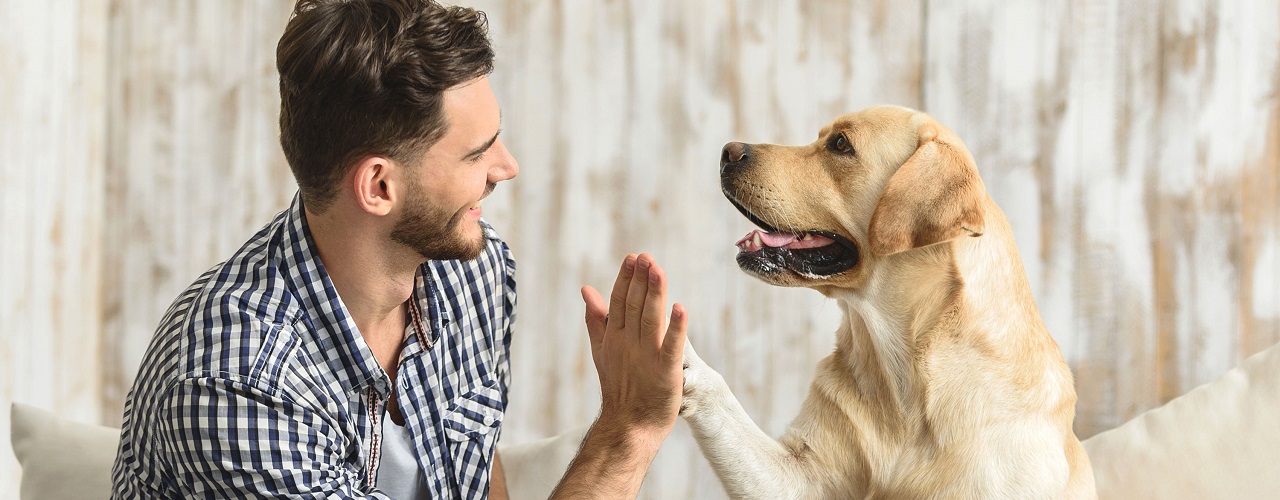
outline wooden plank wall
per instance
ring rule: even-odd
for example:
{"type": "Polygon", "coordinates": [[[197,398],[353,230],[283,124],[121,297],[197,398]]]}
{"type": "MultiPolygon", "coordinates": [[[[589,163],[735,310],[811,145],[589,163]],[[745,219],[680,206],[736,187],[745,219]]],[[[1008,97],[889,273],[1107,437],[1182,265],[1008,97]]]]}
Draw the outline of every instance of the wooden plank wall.
{"type": "MultiPolygon", "coordinates": [[[[102,322],[104,341],[102,408],[120,410],[154,328],[176,295],[205,270],[226,258],[275,214],[287,206],[296,188],[278,143],[279,101],[274,51],[292,6],[290,2],[228,1],[173,1],[114,0],[111,13],[111,67],[109,82],[106,212],[111,215],[105,238],[104,314],[102,322]]],[[[104,412],[108,424],[119,425],[119,411],[104,412]]]]}
{"type": "MultiPolygon", "coordinates": [[[[717,158],[725,141],[803,143],[838,114],[883,102],[928,110],[967,140],[993,196],[1011,218],[1041,311],[1076,373],[1080,401],[1077,430],[1090,436],[1220,375],[1244,357],[1280,340],[1280,7],[1269,1],[1156,0],[962,1],[555,1],[475,0],[464,2],[489,12],[499,63],[492,80],[504,111],[506,144],[522,163],[521,177],[498,187],[485,215],[507,237],[519,260],[520,299],[513,398],[504,439],[517,442],[588,423],[598,407],[598,390],[581,324],[580,284],[605,288],[626,252],[652,251],[669,271],[674,296],[692,312],[691,338],[705,359],[724,374],[748,410],[768,433],[780,433],[799,406],[816,362],[831,349],[838,309],[815,292],[768,287],[745,276],[733,265],[734,241],[751,228],[717,190],[717,158]]],[[[274,51],[290,2],[109,0],[30,2],[0,0],[0,225],[0,385],[0,403],[27,401],[85,420],[114,424],[152,329],[175,294],[284,207],[294,188],[277,143],[274,51]]],[[[644,498],[716,498],[724,495],[681,424],[655,463],[644,498]]],[[[0,497],[16,497],[17,474],[4,431],[0,436],[0,497]]]]}
{"type": "Polygon", "coordinates": [[[9,403],[15,400],[61,411],[84,421],[97,421],[105,414],[98,398],[102,388],[101,324],[104,256],[101,251],[107,217],[102,211],[105,153],[107,0],[28,2],[0,0],[0,408],[0,498],[18,498],[18,466],[10,448],[9,403]]]}

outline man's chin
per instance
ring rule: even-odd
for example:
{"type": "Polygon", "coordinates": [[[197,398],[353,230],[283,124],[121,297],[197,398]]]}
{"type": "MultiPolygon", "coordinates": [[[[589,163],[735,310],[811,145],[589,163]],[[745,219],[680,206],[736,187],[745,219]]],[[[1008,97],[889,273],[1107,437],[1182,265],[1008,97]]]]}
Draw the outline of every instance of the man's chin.
{"type": "Polygon", "coordinates": [[[455,247],[447,250],[437,249],[433,252],[427,253],[422,250],[417,251],[424,260],[435,260],[439,261],[446,260],[455,260],[466,261],[478,259],[483,254],[484,248],[483,241],[479,241],[476,245],[469,247],[455,247]]]}
{"type": "Polygon", "coordinates": [[[485,249],[486,237],[479,220],[466,218],[464,214],[455,216],[452,222],[443,227],[426,223],[427,217],[407,217],[398,222],[391,235],[391,239],[414,251],[425,260],[473,260],[480,256],[485,249]]]}
{"type": "Polygon", "coordinates": [[[477,234],[473,235],[456,232],[451,234],[448,242],[436,240],[434,245],[415,247],[416,252],[425,260],[474,260],[481,256],[484,252],[486,240],[483,230],[477,222],[476,228],[477,234]]]}

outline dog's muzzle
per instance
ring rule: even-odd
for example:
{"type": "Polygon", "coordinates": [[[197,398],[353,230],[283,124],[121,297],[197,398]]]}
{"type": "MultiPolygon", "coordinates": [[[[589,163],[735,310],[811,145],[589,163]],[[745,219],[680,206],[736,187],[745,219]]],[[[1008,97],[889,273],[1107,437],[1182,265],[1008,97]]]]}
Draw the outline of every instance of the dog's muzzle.
{"type": "MultiPolygon", "coordinates": [[[[831,231],[812,229],[781,228],[769,222],[767,215],[760,215],[741,200],[761,199],[743,191],[737,180],[751,164],[754,159],[751,145],[739,142],[729,142],[722,150],[720,169],[722,190],[728,200],[749,220],[764,231],[756,230],[737,242],[740,251],[737,257],[738,265],[746,271],[763,277],[789,271],[807,278],[824,278],[844,272],[856,266],[859,261],[858,248],[852,241],[831,231]]],[[[779,202],[773,192],[774,203],[779,202]]]]}

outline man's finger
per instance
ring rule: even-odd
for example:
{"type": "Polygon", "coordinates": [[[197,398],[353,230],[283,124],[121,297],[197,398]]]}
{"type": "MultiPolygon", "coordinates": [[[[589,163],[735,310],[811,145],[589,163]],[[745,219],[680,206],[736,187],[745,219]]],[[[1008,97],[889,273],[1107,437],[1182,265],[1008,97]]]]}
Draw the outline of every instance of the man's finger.
{"type": "Polygon", "coordinates": [[[635,271],[638,256],[634,254],[630,254],[625,257],[614,284],[611,294],[608,311],[613,314],[612,320],[615,328],[625,326],[625,314],[622,312],[625,310],[627,291],[635,271]]]}
{"type": "Polygon", "coordinates": [[[666,284],[664,271],[655,262],[649,268],[647,296],[641,315],[640,329],[639,334],[641,340],[656,349],[660,348],[663,342],[666,305],[665,306],[666,284]]]}
{"type": "Polygon", "coordinates": [[[664,352],[672,359],[679,360],[683,359],[684,351],[687,345],[687,335],[688,319],[687,312],[682,304],[677,303],[673,305],[670,320],[662,346],[664,352]]]}
{"type": "Polygon", "coordinates": [[[634,325],[634,328],[641,328],[642,314],[647,296],[649,285],[649,270],[653,262],[652,257],[647,254],[641,254],[637,260],[634,272],[627,289],[625,303],[625,316],[624,325],[634,325]]]}
{"type": "Polygon", "coordinates": [[[595,289],[589,286],[585,286],[580,290],[585,304],[585,320],[588,331],[593,352],[599,348],[603,340],[606,327],[606,322],[607,312],[605,301],[595,289]]]}

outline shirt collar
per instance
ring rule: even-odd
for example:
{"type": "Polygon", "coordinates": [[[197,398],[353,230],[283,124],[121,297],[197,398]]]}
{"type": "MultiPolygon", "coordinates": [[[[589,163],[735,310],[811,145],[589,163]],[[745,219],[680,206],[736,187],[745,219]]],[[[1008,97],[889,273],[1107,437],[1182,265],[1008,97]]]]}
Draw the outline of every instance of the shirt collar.
{"type": "Polygon", "coordinates": [[[303,314],[311,323],[307,329],[329,368],[345,391],[363,390],[370,385],[384,395],[390,390],[385,375],[346,309],[319,257],[307,223],[300,194],[295,194],[284,221],[282,236],[284,259],[282,270],[293,293],[299,300],[303,314]]]}

